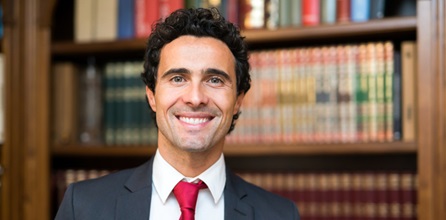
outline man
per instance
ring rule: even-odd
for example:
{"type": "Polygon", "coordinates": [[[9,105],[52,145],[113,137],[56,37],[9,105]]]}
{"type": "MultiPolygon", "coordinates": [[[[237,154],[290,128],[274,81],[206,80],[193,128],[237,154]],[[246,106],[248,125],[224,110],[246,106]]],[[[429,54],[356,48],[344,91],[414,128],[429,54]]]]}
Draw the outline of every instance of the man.
{"type": "Polygon", "coordinates": [[[154,157],[146,163],[137,168],[121,171],[98,179],[81,182],[70,185],[59,210],[56,219],[179,219],[215,220],[254,219],[299,219],[298,211],[293,202],[268,192],[244,181],[226,168],[223,155],[224,138],[234,127],[245,94],[250,88],[249,66],[246,46],[237,28],[223,18],[213,9],[185,9],[176,11],[162,22],[157,23],[148,41],[142,78],[146,85],[146,93],[150,107],[153,111],[158,129],[158,148],[154,157]],[[184,205],[184,200],[192,200],[191,205],[184,205]],[[193,197],[182,197],[194,191],[193,197]]]}

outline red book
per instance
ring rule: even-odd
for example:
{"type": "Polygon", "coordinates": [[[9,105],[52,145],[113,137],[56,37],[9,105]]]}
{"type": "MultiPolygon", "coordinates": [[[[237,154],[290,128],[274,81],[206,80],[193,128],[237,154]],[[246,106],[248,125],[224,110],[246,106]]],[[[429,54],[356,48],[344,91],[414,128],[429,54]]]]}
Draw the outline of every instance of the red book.
{"type": "Polygon", "coordinates": [[[147,38],[151,32],[151,27],[154,22],[159,18],[159,5],[158,1],[148,0],[135,0],[135,35],[138,38],[147,38]]]}
{"type": "Polygon", "coordinates": [[[400,199],[401,203],[400,205],[401,211],[401,219],[404,220],[413,220],[417,219],[416,212],[417,197],[416,194],[416,175],[410,172],[403,172],[401,175],[400,199]]]}
{"type": "Polygon", "coordinates": [[[320,0],[302,0],[302,13],[303,17],[302,18],[302,22],[304,26],[310,26],[319,25],[320,23],[320,0]]]}
{"type": "Polygon", "coordinates": [[[341,23],[344,22],[349,22],[350,20],[350,0],[337,0],[336,7],[336,20],[341,23]]]}
{"type": "Polygon", "coordinates": [[[184,8],[184,1],[182,0],[159,0],[159,17],[163,19],[170,15],[173,12],[179,9],[184,8]]]}
{"type": "Polygon", "coordinates": [[[397,220],[401,219],[401,197],[400,193],[401,183],[400,174],[396,172],[392,172],[388,174],[387,180],[388,182],[387,187],[387,191],[389,207],[389,220],[397,220]]]}

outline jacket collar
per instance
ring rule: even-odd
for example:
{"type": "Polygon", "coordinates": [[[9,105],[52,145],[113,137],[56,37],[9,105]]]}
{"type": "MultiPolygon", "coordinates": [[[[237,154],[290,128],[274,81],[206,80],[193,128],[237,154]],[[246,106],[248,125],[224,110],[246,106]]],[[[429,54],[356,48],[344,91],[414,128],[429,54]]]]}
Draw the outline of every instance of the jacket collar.
{"type": "Polygon", "coordinates": [[[152,188],[152,176],[153,156],[151,159],[142,165],[136,168],[125,184],[125,188],[130,192],[122,195],[118,198],[116,208],[116,220],[125,220],[129,219],[136,220],[145,220],[149,219],[150,213],[150,208],[152,188]]]}
{"type": "MultiPolygon", "coordinates": [[[[152,178],[153,156],[151,159],[142,165],[136,168],[125,184],[125,188],[130,192],[122,195],[118,198],[116,208],[116,219],[119,220],[129,219],[138,220],[147,220],[150,216],[150,210],[152,187],[152,178]]],[[[243,199],[248,195],[244,188],[241,185],[241,179],[231,172],[227,166],[226,171],[227,177],[224,192],[225,209],[224,211],[226,220],[249,220],[254,219],[254,211],[252,206],[244,202],[243,199]]]]}

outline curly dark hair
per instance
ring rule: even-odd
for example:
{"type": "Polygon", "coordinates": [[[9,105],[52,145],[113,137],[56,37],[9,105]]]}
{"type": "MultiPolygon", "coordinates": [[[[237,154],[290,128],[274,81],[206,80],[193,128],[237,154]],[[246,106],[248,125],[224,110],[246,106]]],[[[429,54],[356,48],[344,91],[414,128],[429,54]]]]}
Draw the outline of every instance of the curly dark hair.
{"type": "MultiPolygon", "coordinates": [[[[220,15],[216,8],[207,9],[203,8],[191,9],[180,9],[174,12],[163,21],[158,21],[152,28],[152,32],[148,39],[144,62],[144,72],[141,73],[141,78],[150,90],[155,93],[158,67],[160,60],[161,49],[167,44],[181,36],[188,35],[199,37],[211,37],[220,40],[226,44],[234,56],[236,63],[235,67],[237,88],[237,95],[247,92],[251,85],[251,81],[249,71],[250,66],[248,60],[247,46],[237,27],[220,15]]],[[[228,132],[229,133],[234,129],[235,123],[239,116],[240,112],[233,116],[232,124],[228,132]]],[[[153,111],[152,116],[156,126],[156,115],[153,111]]]]}

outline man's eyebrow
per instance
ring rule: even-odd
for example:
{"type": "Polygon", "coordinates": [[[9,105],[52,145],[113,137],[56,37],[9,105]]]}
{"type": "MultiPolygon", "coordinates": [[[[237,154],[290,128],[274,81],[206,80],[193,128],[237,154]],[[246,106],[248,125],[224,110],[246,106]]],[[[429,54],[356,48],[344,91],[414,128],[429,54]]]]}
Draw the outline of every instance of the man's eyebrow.
{"type": "Polygon", "coordinates": [[[231,81],[231,80],[228,73],[225,72],[225,71],[213,68],[209,68],[203,71],[205,72],[203,73],[208,74],[212,74],[221,76],[226,79],[226,80],[231,81]]]}
{"type": "Polygon", "coordinates": [[[178,74],[188,74],[191,72],[188,69],[184,68],[173,68],[168,70],[162,74],[161,78],[165,78],[171,75],[178,74]]]}

